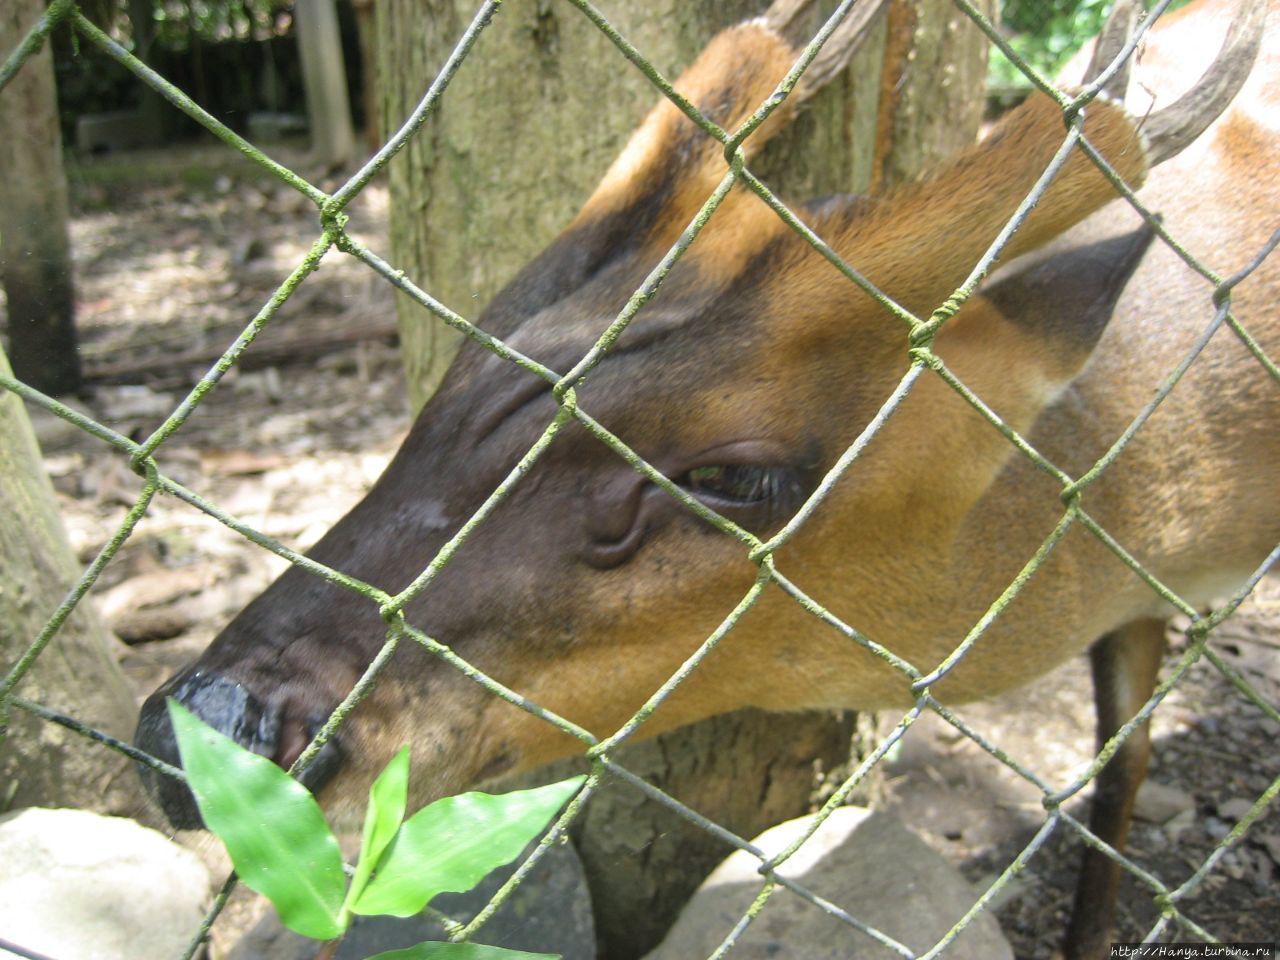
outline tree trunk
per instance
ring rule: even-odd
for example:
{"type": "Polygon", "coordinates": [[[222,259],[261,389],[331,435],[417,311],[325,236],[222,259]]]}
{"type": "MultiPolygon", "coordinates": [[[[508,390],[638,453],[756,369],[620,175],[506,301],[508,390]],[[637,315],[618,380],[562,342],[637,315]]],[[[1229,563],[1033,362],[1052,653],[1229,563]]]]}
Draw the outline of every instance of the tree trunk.
{"type": "Polygon", "coordinates": [[[327,167],[340,166],[351,161],[355,155],[355,139],[351,117],[345,66],[339,34],[335,0],[299,0],[295,9],[296,27],[309,119],[312,160],[327,167]]]}
{"type": "MultiPolygon", "coordinates": [[[[474,321],[486,301],[561,230],[594,187],[630,133],[660,96],[597,29],[566,4],[539,1],[502,8],[456,76],[432,118],[391,167],[393,263],[449,307],[474,321]]],[[[862,53],[751,166],[783,196],[800,198],[887,187],[973,141],[981,114],[986,45],[975,29],[949,26],[951,6],[943,0],[896,0],[890,16],[874,29],[862,53]]],[[[854,718],[813,714],[773,716],[745,710],[626,748],[616,757],[624,766],[744,838],[810,809],[820,773],[849,761],[854,718]]],[[[591,883],[602,960],[632,960],[654,947],[700,879],[729,852],[724,843],[620,783],[595,797],[574,835],[591,883]]],[[[476,10],[473,0],[378,0],[377,9],[384,130],[398,129],[439,69],[476,10]]],[[[768,0],[719,0],[694,4],[671,0],[612,4],[612,23],[671,80],[720,28],[762,12],[768,0]]],[[[459,337],[406,298],[399,303],[402,346],[414,410],[429,398],[457,348],[459,337]]]]}
{"type": "Polygon", "coordinates": [[[379,97],[380,85],[378,75],[379,64],[375,17],[375,0],[352,0],[357,28],[362,67],[362,87],[361,92],[364,114],[364,140],[370,154],[375,153],[381,146],[384,139],[379,97]]]}
{"type": "MultiPolygon", "coordinates": [[[[948,0],[896,0],[890,8],[881,96],[875,167],[871,189],[876,193],[894,184],[918,178],[939,162],[974,143],[984,111],[989,40],[948,0]]],[[[998,19],[997,0],[979,0],[975,4],[988,18],[998,19]]]]}
{"type": "MultiPolygon", "coordinates": [[[[48,394],[75,392],[82,383],[74,322],[74,301],[68,227],[68,206],[51,55],[47,46],[29,60],[0,94],[0,242],[0,271],[7,299],[9,347],[17,376],[48,394]]],[[[7,56],[44,12],[44,0],[17,0],[0,8],[0,50],[7,56]]]]}
{"type": "MultiPolygon", "coordinates": [[[[162,144],[166,119],[172,116],[172,109],[159,93],[146,84],[138,84],[139,105],[137,111],[140,116],[142,127],[140,145],[155,146],[162,144]]],[[[128,0],[128,15],[133,41],[133,54],[146,65],[154,67],[152,52],[156,34],[155,7],[154,0],[128,0]]]]}
{"type": "MultiPolygon", "coordinates": [[[[8,674],[57,608],[80,571],[64,533],[51,486],[44,471],[39,449],[21,400],[0,387],[0,678],[8,674]]],[[[0,747],[0,810],[29,806],[71,807],[136,817],[144,808],[137,777],[126,757],[13,707],[7,734],[0,747]]],[[[115,737],[130,736],[137,709],[118,665],[109,652],[111,639],[94,614],[90,601],[82,601],[18,685],[15,694],[71,716],[115,737]]],[[[9,373],[7,360],[0,352],[0,372],[9,373]]]]}

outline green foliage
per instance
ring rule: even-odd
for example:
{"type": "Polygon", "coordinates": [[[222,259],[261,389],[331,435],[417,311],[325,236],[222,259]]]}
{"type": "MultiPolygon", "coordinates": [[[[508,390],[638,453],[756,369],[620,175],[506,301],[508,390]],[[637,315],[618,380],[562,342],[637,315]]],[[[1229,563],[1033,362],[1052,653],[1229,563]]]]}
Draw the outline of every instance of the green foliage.
{"type": "Polygon", "coordinates": [[[80,6],[88,17],[116,40],[137,53],[138,30],[170,50],[186,50],[194,41],[213,43],[229,40],[262,40],[287,34],[292,22],[293,0],[150,0],[131,12],[129,0],[81,0],[80,6]],[[146,15],[146,24],[132,22],[132,15],[139,11],[146,15]]]}
{"type": "Polygon", "coordinates": [[[180,0],[156,0],[153,5],[154,28],[158,42],[172,49],[184,49],[195,40],[217,42],[235,39],[265,39],[286,34],[292,22],[292,3],[286,0],[180,0]]]}
{"type": "MultiPolygon", "coordinates": [[[[1002,21],[1011,45],[1016,53],[1043,74],[1051,78],[1084,43],[1100,31],[1111,5],[1111,0],[1006,0],[1002,7],[1002,21]]],[[[989,86],[1000,88],[1029,87],[1030,83],[1022,72],[997,48],[992,47],[989,65],[989,86]]]]}
{"type": "Polygon", "coordinates": [[[400,829],[407,804],[407,785],[409,766],[409,750],[405,746],[392,760],[375,781],[371,788],[369,806],[366,812],[360,855],[344,905],[348,907],[363,893],[379,860],[400,829]]]}
{"type": "MultiPolygon", "coordinates": [[[[1001,22],[1010,45],[1019,56],[1050,80],[1085,43],[1100,32],[1113,5],[1113,0],[1004,0],[1001,9],[1001,22]]],[[[994,45],[990,51],[988,87],[996,91],[1029,90],[1030,80],[994,45]]],[[[1167,10],[1176,9],[1190,0],[1174,0],[1167,10]]]]}
{"type": "MultiPolygon", "coordinates": [[[[471,793],[436,801],[405,821],[410,756],[407,746],[396,755],[371,786],[359,858],[350,885],[346,883],[337,841],[310,793],[275,764],[240,747],[170,699],[169,708],[188,781],[207,826],[222,839],[242,880],[272,901],[286,927],[317,940],[341,938],[354,913],[408,916],[420,911],[437,893],[468,891],[493,869],[513,861],[582,785],[583,777],[499,796],[471,793]]],[[[379,955],[372,960],[555,960],[551,957],[480,945],[431,942],[379,955]]]]}
{"type": "Polygon", "coordinates": [[[581,777],[534,790],[498,796],[472,792],[438,800],[405,821],[378,862],[376,880],[351,902],[352,913],[412,916],[439,893],[465,891],[479,883],[490,870],[513,861],[581,785],[581,777]]]}
{"type": "Polygon", "coordinates": [[[169,708],[188,781],[208,828],[222,839],[243,882],[275,903],[285,926],[305,936],[325,940],[339,936],[345,926],[339,920],[346,885],[339,846],[312,795],[267,758],[248,752],[170,699],[169,708]]]}

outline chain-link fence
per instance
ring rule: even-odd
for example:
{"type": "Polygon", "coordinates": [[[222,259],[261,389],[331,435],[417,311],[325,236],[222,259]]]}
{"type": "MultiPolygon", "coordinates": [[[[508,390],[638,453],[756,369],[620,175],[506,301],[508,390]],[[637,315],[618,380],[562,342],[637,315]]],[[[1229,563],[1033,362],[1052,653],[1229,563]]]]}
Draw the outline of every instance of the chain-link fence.
{"type": "MultiPolygon", "coordinates": [[[[1086,495],[1169,396],[1215,335],[1236,337],[1275,383],[1280,372],[1252,332],[1231,312],[1232,291],[1261,265],[1280,240],[1279,232],[1261,249],[1241,251],[1232,276],[1216,275],[1180,247],[1083,137],[1084,108],[1098,95],[1100,83],[1071,96],[1032,76],[1060,108],[1067,129],[1053,160],[990,249],[970,269],[967,280],[929,316],[917,317],[889,299],[768,189],[746,164],[741,144],[771,116],[856,5],[844,2],[809,43],[777,89],[737,130],[724,130],[690,102],[586,0],[569,0],[707,136],[723,145],[726,164],[722,179],[596,343],[566,372],[552,370],[455,313],[345,232],[344,208],[426,123],[502,2],[483,2],[450,57],[404,125],[348,182],[328,194],[253,148],[105,35],[68,0],[57,0],[0,70],[0,92],[56,25],[69,24],[83,41],[115,58],[179,110],[317,205],[322,231],[301,263],[160,427],[140,442],[127,438],[10,377],[0,377],[2,386],[127,454],[140,479],[136,500],[116,534],[95,558],[21,658],[9,669],[1,692],[3,704],[70,727],[170,777],[182,779],[182,772],[21,695],[21,681],[162,492],[178,498],[309,573],[361,595],[377,608],[388,626],[387,642],[293,767],[304,771],[373,687],[399,644],[417,644],[492,693],[580,741],[593,769],[587,783],[551,829],[550,838],[562,837],[605,777],[617,778],[762,861],[760,895],[711,956],[725,956],[777,891],[785,888],[849,925],[851,938],[869,937],[901,957],[915,956],[910,949],[777,871],[925,713],[933,713],[1040,791],[1046,812],[1042,828],[926,956],[942,955],[975,915],[990,908],[1056,831],[1075,833],[1088,845],[1100,848],[1159,904],[1161,917],[1148,934],[1153,939],[1179,932],[1212,941],[1213,934],[1183,908],[1280,791],[1279,774],[1185,881],[1172,885],[1103,843],[1063,807],[1081,792],[1197,662],[1209,662],[1271,722],[1280,722],[1280,711],[1210,644],[1214,630],[1241,605],[1280,556],[1280,546],[1266,555],[1219,609],[1207,616],[1163,583],[1085,510],[1086,495]],[[361,261],[439,320],[547,384],[559,408],[534,445],[412,583],[395,595],[289,549],[175,481],[161,465],[165,447],[331,249],[361,261]],[[901,323],[910,367],[856,440],[837,458],[795,514],[770,537],[763,539],[714,510],[643,458],[579,404],[578,389],[654,296],[736,186],[751,190],[840,273],[901,323]],[[428,590],[473,534],[520,485],[570,424],[581,426],[682,507],[737,542],[758,570],[754,584],[681,666],[622,728],[602,736],[555,714],[488,676],[406,618],[405,607],[428,590]],[[1100,460],[1078,476],[1049,461],[957,376],[934,348],[935,337],[976,290],[1061,169],[1082,150],[1089,155],[1160,236],[1201,276],[1215,307],[1207,312],[1201,337],[1100,460]],[[911,664],[810,595],[777,557],[861,464],[877,456],[873,440],[918,387],[931,377],[945,383],[1060,489],[1060,518],[1048,536],[949,656],[937,664],[911,664]],[[904,676],[915,704],[823,805],[810,830],[780,855],[768,859],[758,849],[618,765],[612,755],[687,681],[768,590],[788,594],[819,628],[840,634],[904,676]],[[931,690],[973,651],[1071,529],[1090,534],[1188,622],[1186,648],[1140,711],[1114,736],[1079,779],[1059,789],[976,731],[931,690]]],[[[455,928],[455,941],[472,936],[546,851],[546,844],[531,855],[479,916],[455,928]]],[[[227,899],[232,877],[184,955],[194,957],[227,899]]],[[[1014,58],[998,31],[966,0],[956,4],[1014,58]]]]}

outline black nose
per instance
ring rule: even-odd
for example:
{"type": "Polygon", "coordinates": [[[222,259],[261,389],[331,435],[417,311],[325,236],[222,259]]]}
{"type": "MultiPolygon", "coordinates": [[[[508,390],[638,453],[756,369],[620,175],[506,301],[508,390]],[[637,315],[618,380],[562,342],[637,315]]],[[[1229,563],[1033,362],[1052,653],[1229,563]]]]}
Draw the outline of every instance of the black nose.
{"type": "MultiPolygon", "coordinates": [[[[151,695],[142,707],[134,743],[141,749],[174,766],[182,765],[166,703],[170,697],[176,700],[209,725],[251,751],[288,767],[327,718],[291,718],[281,704],[265,704],[244,686],[214,673],[195,670],[177,675],[151,695]]],[[[140,777],[150,796],[160,804],[171,824],[177,829],[196,829],[204,826],[192,793],[183,782],[139,764],[140,777]]],[[[337,740],[329,741],[300,778],[309,789],[316,790],[335,774],[342,758],[337,740]]]]}

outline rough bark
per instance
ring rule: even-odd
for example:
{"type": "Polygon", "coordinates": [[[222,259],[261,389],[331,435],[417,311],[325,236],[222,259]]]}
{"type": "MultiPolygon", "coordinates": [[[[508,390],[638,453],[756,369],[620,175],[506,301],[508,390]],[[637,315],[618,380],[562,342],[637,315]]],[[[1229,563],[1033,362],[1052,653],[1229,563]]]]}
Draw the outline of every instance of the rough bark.
{"type": "MultiPolygon", "coordinates": [[[[451,85],[436,113],[392,167],[392,261],[447,306],[474,320],[487,300],[567,223],[659,94],[593,26],[567,4],[539,1],[503,7],[451,85]]],[[[980,115],[985,49],[971,29],[949,25],[946,0],[897,0],[891,17],[874,30],[862,54],[752,166],[781,195],[800,198],[886,187],[974,140],[980,115]],[[877,150],[877,130],[890,146],[877,150]]],[[[811,714],[770,716],[747,710],[623,749],[617,758],[623,765],[744,838],[809,810],[818,776],[849,760],[853,718],[811,714]]],[[[641,956],[657,942],[694,886],[729,851],[722,842],[624,785],[614,785],[595,798],[575,835],[591,884],[602,959],[623,960],[641,956]]],[[[378,29],[384,130],[397,130],[451,50],[476,8],[472,0],[378,0],[378,29]]],[[[616,28],[673,80],[718,29],[763,11],[768,0],[722,0],[693,4],[670,0],[611,4],[608,13],[616,28]]],[[[459,338],[415,304],[402,300],[399,321],[413,407],[424,404],[455,352],[459,338]]]]}
{"type": "MultiPolygon", "coordinates": [[[[28,61],[0,94],[0,243],[0,271],[7,299],[9,348],[18,377],[47,393],[68,393],[80,388],[80,368],[74,321],[74,300],[68,227],[68,206],[51,55],[47,45],[28,61]]],[[[43,0],[17,0],[0,7],[0,55],[8,56],[45,10],[43,0]]]]}
{"type": "MultiPolygon", "coordinates": [[[[66,538],[30,423],[19,398],[0,388],[0,677],[7,675],[40,632],[81,571],[66,538]]],[[[29,806],[68,807],[135,816],[144,808],[138,782],[131,765],[124,757],[67,730],[14,707],[0,753],[0,810],[29,806]]],[[[137,710],[122,673],[110,653],[110,639],[87,599],[79,605],[16,688],[15,694],[74,717],[106,733],[125,739],[131,733],[137,710]]],[[[0,372],[8,373],[8,362],[0,352],[0,372]]]]}
{"type": "MultiPolygon", "coordinates": [[[[953,155],[974,141],[983,113],[989,42],[966,16],[946,0],[896,0],[890,8],[881,95],[873,191],[920,177],[939,161],[953,155]]],[[[990,19],[998,16],[995,0],[980,0],[975,5],[990,19]]]]}
{"type": "Polygon", "coordinates": [[[348,163],[355,156],[355,137],[351,117],[344,59],[339,36],[337,14],[334,0],[300,0],[295,9],[297,34],[307,105],[312,156],[315,162],[328,166],[338,166],[348,163]]]}

